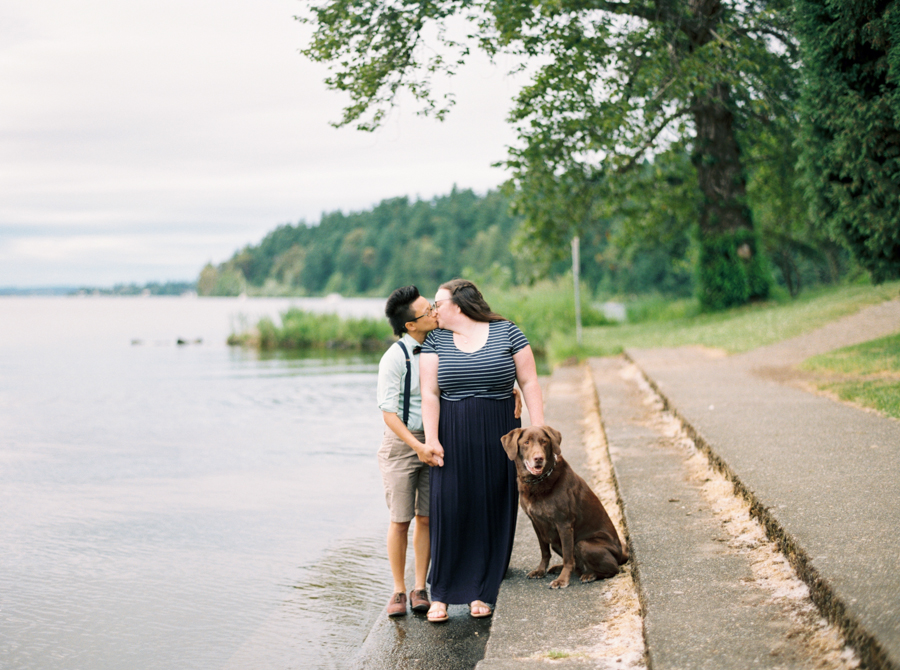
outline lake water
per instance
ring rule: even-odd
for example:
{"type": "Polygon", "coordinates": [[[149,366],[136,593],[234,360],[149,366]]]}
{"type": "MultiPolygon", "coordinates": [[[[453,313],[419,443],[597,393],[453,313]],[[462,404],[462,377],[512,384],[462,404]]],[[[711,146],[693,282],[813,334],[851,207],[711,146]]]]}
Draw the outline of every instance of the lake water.
{"type": "Polygon", "coordinates": [[[145,297],[31,298],[0,298],[0,669],[344,668],[390,595],[391,584],[384,546],[387,516],[375,455],[384,425],[375,403],[377,356],[266,358],[224,345],[234,325],[281,313],[290,303],[313,310],[382,317],[383,300],[302,300],[145,297]],[[175,345],[177,338],[202,344],[175,345]]]}

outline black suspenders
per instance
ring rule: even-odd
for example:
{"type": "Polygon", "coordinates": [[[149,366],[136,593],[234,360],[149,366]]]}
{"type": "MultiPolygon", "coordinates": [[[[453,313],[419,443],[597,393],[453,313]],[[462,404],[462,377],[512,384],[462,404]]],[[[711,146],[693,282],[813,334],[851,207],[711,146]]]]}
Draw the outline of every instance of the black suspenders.
{"type": "Polygon", "coordinates": [[[397,343],[404,353],[406,361],[406,375],[404,388],[403,414],[402,418],[404,425],[408,424],[410,405],[411,381],[411,363],[409,351],[402,341],[398,341],[397,343]]]}

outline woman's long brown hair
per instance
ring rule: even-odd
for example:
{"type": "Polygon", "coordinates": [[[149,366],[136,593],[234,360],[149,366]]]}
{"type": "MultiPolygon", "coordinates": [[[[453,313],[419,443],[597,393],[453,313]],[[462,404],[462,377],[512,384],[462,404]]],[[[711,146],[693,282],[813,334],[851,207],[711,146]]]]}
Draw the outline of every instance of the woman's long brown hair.
{"type": "Polygon", "coordinates": [[[507,321],[508,319],[492,311],[481,293],[471,281],[457,278],[444,283],[439,287],[450,292],[452,302],[458,306],[463,314],[475,321],[482,322],[507,321]]]}

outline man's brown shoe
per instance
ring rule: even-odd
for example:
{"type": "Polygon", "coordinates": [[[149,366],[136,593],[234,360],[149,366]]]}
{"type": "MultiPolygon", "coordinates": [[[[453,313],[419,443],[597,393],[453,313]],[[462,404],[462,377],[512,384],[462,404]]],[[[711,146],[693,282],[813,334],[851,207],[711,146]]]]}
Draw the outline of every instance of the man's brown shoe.
{"type": "Polygon", "coordinates": [[[393,595],[387,607],[387,613],[389,617],[403,616],[407,614],[407,598],[405,593],[399,592],[393,595]]]}
{"type": "Polygon", "coordinates": [[[427,590],[423,589],[418,590],[412,590],[409,594],[409,599],[412,611],[419,613],[423,613],[427,612],[431,604],[428,598],[427,590]]]}

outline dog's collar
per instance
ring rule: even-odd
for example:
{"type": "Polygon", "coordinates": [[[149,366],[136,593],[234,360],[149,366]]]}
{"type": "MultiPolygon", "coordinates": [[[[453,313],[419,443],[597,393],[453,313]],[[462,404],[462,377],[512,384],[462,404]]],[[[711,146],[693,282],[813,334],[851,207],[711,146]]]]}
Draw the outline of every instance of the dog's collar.
{"type": "Polygon", "coordinates": [[[531,479],[525,479],[524,481],[529,484],[535,484],[545,479],[551,475],[555,468],[555,461],[553,465],[549,470],[538,476],[531,479]]]}

